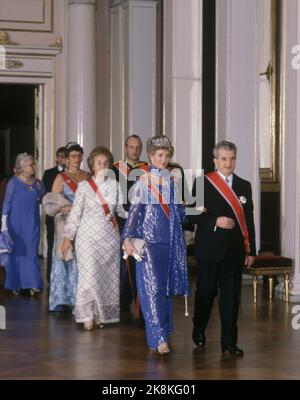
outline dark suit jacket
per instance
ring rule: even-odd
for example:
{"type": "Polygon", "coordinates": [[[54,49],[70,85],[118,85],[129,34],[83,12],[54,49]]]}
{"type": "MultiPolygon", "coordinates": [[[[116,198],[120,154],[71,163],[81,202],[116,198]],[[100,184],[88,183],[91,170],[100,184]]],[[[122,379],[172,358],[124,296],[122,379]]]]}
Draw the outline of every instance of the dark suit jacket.
{"type": "Polygon", "coordinates": [[[44,184],[45,188],[45,193],[50,192],[52,191],[52,187],[55,179],[56,177],[60,172],[58,169],[58,167],[57,166],[50,169],[45,170],[42,180],[44,184]]]}
{"type": "MultiPolygon", "coordinates": [[[[244,239],[234,213],[229,205],[209,181],[206,177],[204,180],[204,206],[208,211],[199,215],[189,217],[192,221],[197,224],[195,250],[195,255],[198,260],[204,260],[212,262],[219,262],[226,261],[239,264],[243,264],[245,259],[244,239]],[[224,229],[217,227],[215,231],[217,217],[225,216],[231,218],[235,221],[235,226],[232,230],[224,229]]],[[[253,208],[251,183],[233,174],[232,189],[236,193],[237,197],[244,196],[247,200],[243,207],[249,236],[250,246],[250,255],[256,255],[255,238],[255,232],[253,214],[253,208]]],[[[192,194],[195,195],[195,181],[192,194]]]]}
{"type": "MultiPolygon", "coordinates": [[[[60,172],[58,169],[58,167],[57,166],[50,169],[45,170],[42,180],[44,184],[45,188],[45,194],[52,191],[52,187],[55,179],[56,177],[60,172]]],[[[47,226],[51,227],[52,230],[54,227],[54,221],[53,217],[46,215],[46,222],[47,226]]]]}

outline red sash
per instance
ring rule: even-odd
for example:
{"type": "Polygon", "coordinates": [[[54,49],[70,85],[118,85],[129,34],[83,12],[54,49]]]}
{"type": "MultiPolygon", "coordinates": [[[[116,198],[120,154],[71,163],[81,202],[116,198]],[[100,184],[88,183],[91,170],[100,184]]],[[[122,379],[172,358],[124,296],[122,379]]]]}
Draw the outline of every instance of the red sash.
{"type": "Polygon", "coordinates": [[[78,186],[76,182],[70,178],[70,176],[64,172],[62,172],[60,173],[68,187],[75,193],[77,189],[78,186]]]}
{"type": "Polygon", "coordinates": [[[147,184],[148,189],[150,190],[161,206],[163,210],[163,211],[168,219],[170,218],[170,209],[167,202],[164,198],[162,194],[157,187],[153,184],[151,184],[151,175],[150,173],[146,173],[147,179],[145,178],[141,180],[146,184],[147,184]],[[149,182],[150,180],[150,183],[147,182],[149,182]]]}
{"type": "MultiPolygon", "coordinates": [[[[110,214],[110,210],[108,205],[105,200],[100,190],[97,186],[92,178],[90,178],[87,180],[90,185],[96,194],[103,208],[104,212],[106,216],[110,214]]],[[[116,229],[118,229],[118,225],[115,217],[113,216],[110,220],[110,221],[116,229]]]]}
{"type": "Polygon", "coordinates": [[[212,172],[208,174],[207,173],[206,177],[210,182],[218,191],[231,207],[235,215],[240,227],[242,234],[244,238],[244,243],[246,254],[249,254],[250,250],[249,241],[249,236],[245,217],[243,208],[236,195],[232,189],[229,186],[220,176],[217,172],[212,172]]]}

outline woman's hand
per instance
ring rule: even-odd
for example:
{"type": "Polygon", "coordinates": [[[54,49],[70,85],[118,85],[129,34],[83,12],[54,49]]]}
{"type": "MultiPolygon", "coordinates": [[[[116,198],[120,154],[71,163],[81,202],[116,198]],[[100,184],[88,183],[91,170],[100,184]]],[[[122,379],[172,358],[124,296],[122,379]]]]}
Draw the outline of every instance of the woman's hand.
{"type": "Polygon", "coordinates": [[[136,251],[135,247],[133,245],[130,240],[130,238],[126,238],[124,241],[124,249],[126,253],[128,256],[132,256],[136,251]]]}
{"type": "Polygon", "coordinates": [[[59,211],[60,213],[64,214],[68,214],[71,210],[72,206],[64,206],[66,207],[61,207],[59,211]]]}
{"type": "Polygon", "coordinates": [[[65,258],[68,253],[68,252],[72,251],[72,244],[70,239],[66,237],[65,237],[61,246],[62,254],[64,258],[65,258]]]}

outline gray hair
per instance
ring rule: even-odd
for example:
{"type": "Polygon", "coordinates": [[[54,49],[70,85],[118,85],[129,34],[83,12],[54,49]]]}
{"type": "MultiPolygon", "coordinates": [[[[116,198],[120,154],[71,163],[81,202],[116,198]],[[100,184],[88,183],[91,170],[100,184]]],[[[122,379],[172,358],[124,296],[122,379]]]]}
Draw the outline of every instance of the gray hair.
{"type": "Polygon", "coordinates": [[[161,136],[159,137],[152,137],[148,139],[146,145],[146,149],[148,157],[152,154],[161,149],[168,150],[170,154],[170,157],[172,157],[174,152],[174,147],[173,147],[170,139],[165,136],[161,136]]]}
{"type": "Polygon", "coordinates": [[[34,162],[33,157],[25,152],[26,153],[21,153],[17,155],[15,163],[15,167],[16,173],[20,173],[22,170],[25,162],[30,161],[34,162]]]}
{"type": "Polygon", "coordinates": [[[218,153],[220,149],[226,149],[224,150],[234,151],[236,156],[237,154],[237,148],[235,144],[231,142],[227,141],[221,141],[216,144],[213,150],[213,155],[216,160],[218,157],[218,153]]]}

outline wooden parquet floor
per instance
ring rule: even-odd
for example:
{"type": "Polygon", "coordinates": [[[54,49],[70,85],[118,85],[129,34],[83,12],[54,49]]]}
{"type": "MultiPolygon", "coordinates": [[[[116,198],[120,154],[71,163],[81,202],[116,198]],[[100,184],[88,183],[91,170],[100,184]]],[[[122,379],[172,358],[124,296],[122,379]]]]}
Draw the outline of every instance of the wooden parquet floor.
{"type": "Polygon", "coordinates": [[[293,316],[291,310],[294,304],[287,304],[282,300],[275,298],[271,303],[267,298],[267,293],[261,285],[259,288],[258,303],[255,307],[252,302],[252,287],[244,284],[243,288],[239,322],[239,346],[244,349],[246,355],[242,359],[221,355],[219,341],[219,318],[216,300],[207,332],[207,345],[205,349],[196,349],[191,339],[193,303],[189,300],[190,317],[184,317],[184,302],[182,298],[176,298],[174,305],[174,322],[175,330],[171,342],[173,353],[165,358],[147,350],[144,329],[136,325],[131,313],[123,314],[120,324],[89,332],[76,325],[71,314],[64,315],[47,312],[47,289],[40,297],[32,299],[28,297],[10,295],[0,288],[0,305],[5,305],[7,316],[7,330],[0,330],[0,379],[68,380],[87,379],[113,380],[117,379],[132,380],[164,380],[191,379],[195,380],[278,379],[300,379],[300,330],[293,330],[291,324],[293,316]]]}

